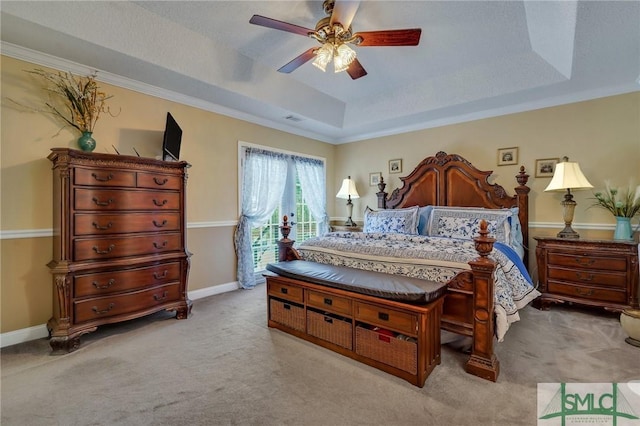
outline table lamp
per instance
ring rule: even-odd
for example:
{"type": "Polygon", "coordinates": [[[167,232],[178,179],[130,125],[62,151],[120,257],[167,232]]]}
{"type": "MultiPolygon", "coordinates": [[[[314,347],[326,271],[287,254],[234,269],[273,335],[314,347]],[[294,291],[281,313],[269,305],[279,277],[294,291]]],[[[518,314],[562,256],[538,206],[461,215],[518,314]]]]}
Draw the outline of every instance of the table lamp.
{"type": "Polygon", "coordinates": [[[579,239],[579,234],[571,228],[571,224],[573,219],[575,207],[577,203],[573,200],[573,196],[570,190],[586,189],[593,188],[582,172],[577,162],[569,162],[568,157],[564,156],[563,162],[557,164],[551,181],[544,191],[567,191],[561,204],[564,210],[564,216],[565,228],[557,234],[557,238],[574,239],[579,239]]]}
{"type": "Polygon", "coordinates": [[[336,196],[337,198],[346,199],[348,200],[347,203],[348,218],[344,225],[348,226],[357,226],[352,220],[353,205],[351,201],[352,198],[355,199],[359,198],[359,195],[356,189],[355,182],[348,175],[348,178],[343,180],[342,185],[339,191],[336,196]]]}

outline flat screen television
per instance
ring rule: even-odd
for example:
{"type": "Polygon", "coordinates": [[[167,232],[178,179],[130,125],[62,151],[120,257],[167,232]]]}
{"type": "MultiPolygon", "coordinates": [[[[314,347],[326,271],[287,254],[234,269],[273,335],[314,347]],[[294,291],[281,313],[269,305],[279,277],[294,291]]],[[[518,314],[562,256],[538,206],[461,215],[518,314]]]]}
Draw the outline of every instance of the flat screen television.
{"type": "Polygon", "coordinates": [[[167,113],[166,123],[163,140],[163,146],[162,148],[164,161],[178,161],[180,152],[182,133],[181,129],[171,114],[167,113]]]}

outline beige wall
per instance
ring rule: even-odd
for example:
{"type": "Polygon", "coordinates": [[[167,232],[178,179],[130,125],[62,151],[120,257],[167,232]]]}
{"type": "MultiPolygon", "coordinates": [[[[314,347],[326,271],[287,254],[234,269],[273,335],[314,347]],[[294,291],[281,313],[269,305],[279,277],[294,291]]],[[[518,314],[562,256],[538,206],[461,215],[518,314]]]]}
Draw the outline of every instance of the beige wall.
{"type": "MultiPolygon", "coordinates": [[[[625,185],[631,180],[640,185],[640,92],[629,94],[520,113],[342,145],[338,146],[336,160],[336,181],[349,174],[355,179],[361,198],[354,201],[354,219],[362,219],[364,207],[377,205],[376,193],[378,188],[368,186],[369,172],[382,172],[389,192],[402,185],[398,177],[408,175],[424,157],[443,151],[462,155],[482,170],[494,170],[495,182],[503,185],[511,195],[516,184],[515,176],[523,164],[530,175],[530,221],[535,223],[562,222],[562,211],[560,205],[564,193],[544,191],[551,178],[535,178],[534,168],[536,159],[569,157],[570,161],[577,161],[588,180],[597,188],[603,188],[606,178],[619,185],[625,185]],[[518,166],[497,166],[497,149],[518,146],[518,166]],[[387,162],[392,159],[403,159],[403,174],[389,174],[387,162]]],[[[613,217],[603,209],[590,208],[592,191],[575,191],[576,209],[574,221],[578,228],[583,224],[614,225],[613,217]]],[[[343,214],[337,206],[338,214],[343,214]]]]}
{"type": "MultiPolygon", "coordinates": [[[[612,97],[336,146],[322,143],[106,84],[101,86],[114,97],[110,104],[121,111],[117,118],[102,117],[95,132],[99,152],[112,152],[112,143],[123,153],[132,154],[132,145],[145,157],[159,154],[166,112],[171,111],[184,131],[181,157],[191,163],[188,184],[188,249],[193,252],[189,289],[195,290],[235,281],[235,256],[233,252],[233,227],[224,223],[238,219],[237,150],[238,140],[327,158],[327,205],[330,216],[344,217],[346,210],[342,200],[334,199],[341,180],[349,174],[355,179],[362,198],[354,201],[354,219],[361,219],[364,206],[376,207],[375,188],[368,185],[369,172],[382,172],[390,190],[399,186],[399,176],[406,176],[423,158],[441,151],[463,155],[481,169],[495,171],[497,181],[511,191],[518,166],[496,166],[497,148],[519,147],[519,163],[525,165],[531,175],[531,221],[539,227],[532,229],[533,234],[553,235],[560,229],[542,227],[549,222],[558,226],[561,220],[560,193],[543,193],[549,178],[534,178],[533,168],[536,159],[568,156],[579,163],[593,185],[602,186],[606,178],[623,185],[630,177],[640,184],[640,93],[612,97]],[[388,159],[403,159],[403,173],[388,175],[388,159]]],[[[36,105],[43,98],[33,79],[22,70],[35,68],[32,64],[2,56],[2,97],[0,230],[5,233],[51,229],[51,170],[47,156],[50,148],[61,146],[74,147],[77,135],[66,130],[54,137],[59,127],[58,122],[42,114],[19,111],[6,98],[36,105]]],[[[1,268],[1,332],[7,332],[45,323],[51,314],[51,280],[46,264],[51,258],[51,238],[12,238],[4,238],[0,246],[1,268]]],[[[576,229],[584,236],[609,236],[611,231],[597,229],[614,224],[610,215],[597,209],[588,209],[590,191],[576,192],[577,209],[575,223],[596,229],[576,229]]]]}
{"type": "MultiPolygon", "coordinates": [[[[134,155],[133,146],[144,156],[154,157],[160,153],[166,114],[169,110],[183,129],[182,158],[191,164],[187,186],[188,249],[193,253],[188,290],[196,290],[235,281],[235,260],[233,240],[234,223],[238,217],[238,142],[242,141],[325,158],[328,176],[334,176],[335,146],[268,128],[106,84],[100,84],[102,89],[113,96],[109,106],[120,112],[117,117],[101,116],[93,135],[97,141],[96,152],[114,152],[112,144],[123,154],[134,155]]],[[[3,56],[1,74],[2,91],[1,138],[1,194],[0,229],[4,234],[1,247],[1,333],[44,324],[51,315],[52,297],[51,278],[46,264],[51,260],[51,237],[13,238],[16,233],[46,231],[52,228],[51,166],[46,157],[52,147],[76,147],[75,141],[79,135],[64,128],[57,136],[60,122],[47,115],[18,108],[8,99],[13,99],[24,105],[39,106],[45,93],[37,86],[41,81],[23,71],[39,67],[32,64],[3,56]]],[[[328,208],[333,211],[335,188],[329,187],[328,208]]]]}

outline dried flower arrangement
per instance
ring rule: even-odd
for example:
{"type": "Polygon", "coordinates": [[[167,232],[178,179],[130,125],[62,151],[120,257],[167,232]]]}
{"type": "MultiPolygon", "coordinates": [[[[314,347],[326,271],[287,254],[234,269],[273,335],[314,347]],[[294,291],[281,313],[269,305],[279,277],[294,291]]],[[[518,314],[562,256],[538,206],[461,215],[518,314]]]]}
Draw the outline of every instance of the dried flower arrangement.
{"type": "Polygon", "coordinates": [[[51,85],[46,90],[58,97],[62,103],[60,107],[50,101],[44,102],[48,112],[62,119],[66,125],[73,127],[82,133],[87,132],[93,132],[101,113],[106,113],[115,116],[106,105],[106,101],[112,97],[99,90],[96,79],[97,71],[85,77],[75,76],[68,72],[50,72],[40,69],[34,69],[27,72],[41,77],[51,85]],[[66,111],[62,110],[63,105],[66,111]]]}
{"type": "Polygon", "coordinates": [[[605,192],[594,192],[595,202],[592,206],[604,208],[617,217],[624,217],[631,218],[640,212],[640,185],[633,191],[633,185],[630,185],[626,188],[615,188],[610,186],[609,182],[605,182],[605,192]]]}

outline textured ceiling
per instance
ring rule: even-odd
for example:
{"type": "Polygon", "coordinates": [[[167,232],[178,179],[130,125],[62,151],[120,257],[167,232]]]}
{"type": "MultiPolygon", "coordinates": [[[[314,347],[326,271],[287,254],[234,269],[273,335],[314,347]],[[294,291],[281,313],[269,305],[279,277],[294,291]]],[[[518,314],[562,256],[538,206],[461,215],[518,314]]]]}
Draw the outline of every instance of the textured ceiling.
{"type": "Polygon", "coordinates": [[[421,43],[415,47],[356,47],[357,56],[369,75],[354,81],[345,73],[322,72],[308,63],[287,75],[276,70],[307,49],[319,45],[311,38],[249,24],[254,13],[312,29],[324,14],[321,1],[182,1],[46,2],[4,0],[0,3],[2,44],[31,49],[184,96],[203,106],[251,121],[333,143],[340,143],[491,116],[640,90],[640,2],[636,1],[443,1],[362,1],[352,23],[354,32],[422,27],[421,43]]]}

